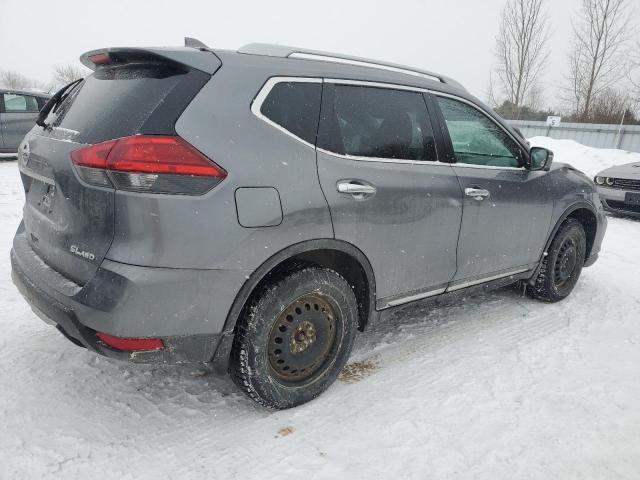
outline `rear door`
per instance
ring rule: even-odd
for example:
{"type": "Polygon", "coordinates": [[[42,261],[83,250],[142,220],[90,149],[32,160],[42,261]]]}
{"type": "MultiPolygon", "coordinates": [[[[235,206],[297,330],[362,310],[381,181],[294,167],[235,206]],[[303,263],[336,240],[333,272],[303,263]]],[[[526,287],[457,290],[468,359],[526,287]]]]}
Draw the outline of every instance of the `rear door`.
{"type": "Polygon", "coordinates": [[[31,95],[27,95],[20,93],[2,93],[4,106],[0,119],[2,127],[3,149],[13,152],[16,152],[20,143],[26,134],[33,126],[38,115],[39,109],[37,98],[31,95]]]}
{"type": "Polygon", "coordinates": [[[336,238],[353,244],[365,254],[371,263],[375,273],[377,306],[382,308],[441,293],[454,275],[456,268],[456,243],[460,227],[462,194],[455,174],[450,165],[440,162],[426,104],[421,92],[375,86],[366,84],[325,80],[317,152],[319,179],[330,208],[336,238]]]}
{"type": "MultiPolygon", "coordinates": [[[[19,163],[26,194],[26,202],[23,215],[27,238],[31,246],[44,262],[77,283],[82,284],[88,281],[100,265],[112,242],[114,233],[115,191],[107,181],[103,187],[90,185],[83,181],[71,162],[70,155],[74,150],[118,138],[140,134],[175,135],[174,123],[186,106],[210,76],[172,63],[162,63],[157,59],[148,62],[137,60],[129,64],[124,58],[116,64],[102,66],[72,90],[46,119],[47,128],[35,127],[27,136],[19,150],[19,163]]],[[[92,168],[88,168],[82,174],[91,175],[92,168]]]]}
{"type": "Polygon", "coordinates": [[[451,290],[528,270],[539,261],[550,223],[553,205],[544,184],[545,171],[529,171],[524,164],[526,154],[521,145],[513,139],[499,123],[471,103],[459,98],[437,95],[437,100],[442,116],[443,129],[451,141],[447,143],[454,161],[453,168],[459,179],[464,195],[463,217],[458,244],[458,267],[451,290]]]}

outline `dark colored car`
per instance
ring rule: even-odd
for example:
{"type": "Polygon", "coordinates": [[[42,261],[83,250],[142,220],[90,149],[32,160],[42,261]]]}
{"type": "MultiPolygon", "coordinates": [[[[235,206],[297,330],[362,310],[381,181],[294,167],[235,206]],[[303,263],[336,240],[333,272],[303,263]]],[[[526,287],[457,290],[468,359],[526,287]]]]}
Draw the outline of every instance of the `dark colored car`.
{"type": "Polygon", "coordinates": [[[388,310],[414,302],[456,297],[524,281],[531,296],[553,302],[565,298],[575,286],[582,268],[596,261],[607,223],[593,181],[569,165],[553,164],[551,151],[530,147],[500,117],[448,77],[407,67],[287,47],[252,44],[237,51],[212,50],[192,40],[180,48],[114,48],[88,52],[80,60],[95,71],[87,79],[60,91],[21,145],[19,165],[26,194],[24,218],[16,234],[11,255],[14,281],[34,310],[73,342],[106,356],[140,362],[208,362],[229,373],[243,391],[263,405],[284,409],[313,399],[332,383],[347,361],[356,334],[388,310]]]}
{"type": "Polygon", "coordinates": [[[611,167],[599,173],[594,179],[600,196],[605,209],[611,213],[640,218],[640,162],[611,167]]]}
{"type": "Polygon", "coordinates": [[[0,158],[15,158],[17,155],[18,147],[23,138],[31,130],[40,111],[51,96],[27,91],[7,90],[0,89],[0,158]]]}

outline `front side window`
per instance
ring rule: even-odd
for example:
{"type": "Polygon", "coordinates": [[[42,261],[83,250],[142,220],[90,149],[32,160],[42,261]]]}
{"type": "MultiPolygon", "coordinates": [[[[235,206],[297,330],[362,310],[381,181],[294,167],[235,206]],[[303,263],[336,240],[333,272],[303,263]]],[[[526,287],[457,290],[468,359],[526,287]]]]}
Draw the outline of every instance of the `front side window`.
{"type": "Polygon", "coordinates": [[[38,105],[36,97],[25,95],[9,93],[4,93],[4,99],[5,111],[8,113],[14,113],[37,112],[39,111],[38,105]]]}
{"type": "Polygon", "coordinates": [[[322,85],[320,82],[283,81],[275,84],[260,107],[260,113],[270,120],[294,135],[310,143],[315,145],[318,123],[322,85]]]}
{"type": "Polygon", "coordinates": [[[329,89],[321,120],[321,147],[332,152],[345,155],[364,157],[430,161],[437,160],[434,138],[425,102],[421,93],[387,88],[345,85],[324,86],[329,89]]]}
{"type": "Polygon", "coordinates": [[[507,135],[505,131],[480,111],[465,103],[446,97],[436,97],[446,123],[453,147],[456,163],[501,167],[518,167],[522,165],[522,154],[519,145],[507,135]]]}

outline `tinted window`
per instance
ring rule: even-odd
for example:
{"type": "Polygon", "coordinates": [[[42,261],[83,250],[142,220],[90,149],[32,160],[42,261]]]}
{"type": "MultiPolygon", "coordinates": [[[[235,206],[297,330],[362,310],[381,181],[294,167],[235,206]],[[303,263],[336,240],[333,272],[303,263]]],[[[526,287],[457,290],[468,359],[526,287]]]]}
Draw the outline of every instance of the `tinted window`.
{"type": "Polygon", "coordinates": [[[9,113],[28,112],[39,112],[38,104],[36,98],[32,96],[9,93],[5,93],[4,96],[5,111],[9,113]]]}
{"type": "MultiPolygon", "coordinates": [[[[74,140],[79,142],[94,143],[139,133],[143,125],[160,106],[169,102],[169,96],[185,76],[187,72],[169,66],[159,65],[132,64],[99,69],[74,88],[63,102],[50,115],[47,121],[53,126],[79,132],[74,140]]],[[[143,132],[147,133],[165,133],[163,132],[143,132]]]]}
{"type": "Polygon", "coordinates": [[[38,106],[38,110],[41,110],[43,106],[47,103],[48,99],[49,98],[43,97],[37,97],[38,106]]]}
{"type": "Polygon", "coordinates": [[[328,90],[326,109],[323,113],[322,124],[322,147],[335,153],[365,157],[418,160],[437,160],[434,138],[422,93],[382,88],[342,85],[324,87],[328,90]]]}
{"type": "Polygon", "coordinates": [[[319,114],[322,84],[313,82],[280,82],[273,87],[261,106],[260,112],[269,119],[305,141],[315,145],[319,114]]]}
{"type": "Polygon", "coordinates": [[[445,120],[453,146],[455,157],[458,163],[504,167],[517,167],[521,165],[521,151],[519,145],[507,135],[505,131],[485,115],[475,108],[465,103],[445,97],[438,97],[438,102],[445,120]]]}

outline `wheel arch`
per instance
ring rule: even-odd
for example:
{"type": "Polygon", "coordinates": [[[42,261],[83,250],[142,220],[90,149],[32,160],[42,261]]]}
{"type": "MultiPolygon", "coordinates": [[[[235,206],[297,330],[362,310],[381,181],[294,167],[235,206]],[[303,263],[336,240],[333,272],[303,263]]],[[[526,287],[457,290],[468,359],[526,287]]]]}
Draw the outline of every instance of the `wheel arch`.
{"type": "Polygon", "coordinates": [[[595,241],[598,226],[597,221],[597,216],[594,207],[590,204],[586,202],[577,202],[566,208],[551,230],[546,241],[541,258],[531,280],[535,280],[538,275],[543,259],[558,231],[563,222],[569,218],[576,218],[583,226],[587,239],[587,248],[585,260],[589,258],[595,241]]]}
{"type": "Polygon", "coordinates": [[[252,297],[261,287],[279,276],[305,266],[320,266],[333,269],[343,276],[350,284],[354,290],[358,304],[359,329],[363,331],[375,310],[375,276],[369,260],[358,248],[348,242],[332,239],[316,239],[302,242],[289,246],[270,257],[251,274],[238,293],[227,315],[223,329],[223,334],[228,336],[234,331],[237,320],[248,305],[252,297]]]}

